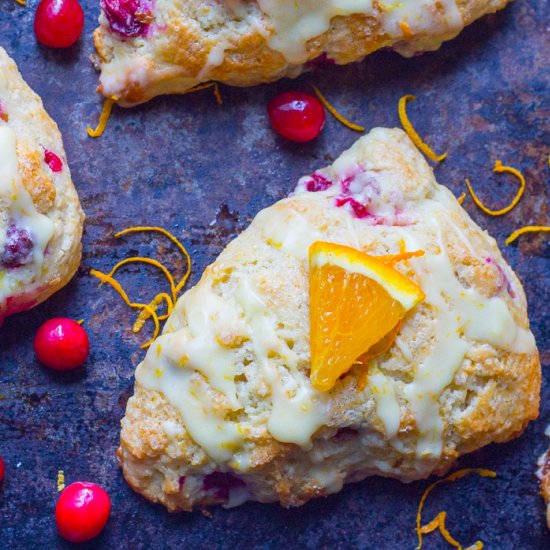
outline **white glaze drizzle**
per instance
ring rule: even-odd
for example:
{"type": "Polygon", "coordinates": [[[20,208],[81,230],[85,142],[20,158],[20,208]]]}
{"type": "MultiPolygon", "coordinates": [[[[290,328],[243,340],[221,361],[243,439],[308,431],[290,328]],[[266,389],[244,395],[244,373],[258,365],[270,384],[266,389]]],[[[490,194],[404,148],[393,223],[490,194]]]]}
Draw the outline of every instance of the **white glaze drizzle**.
{"type": "MultiPolygon", "coordinates": [[[[186,427],[191,436],[217,462],[241,469],[249,467],[246,445],[246,429],[221,415],[210,393],[195,386],[193,400],[189,396],[194,372],[200,372],[213,387],[224,395],[235,411],[241,407],[235,393],[236,349],[220,346],[219,335],[229,327],[236,334],[248,339],[261,377],[269,389],[266,399],[272,404],[265,426],[275,439],[308,448],[314,432],[326,422],[330,396],[315,391],[302,371],[297,368],[296,357],[277,333],[277,317],[267,304],[261,290],[237,267],[230,275],[237,282],[232,298],[220,298],[206,285],[195,287],[179,301],[176,308],[177,318],[186,318],[190,326],[183,334],[179,331],[162,335],[152,347],[136,374],[137,380],[144,386],[162,391],[171,403],[180,410],[186,427]],[[283,383],[272,355],[278,356],[289,371],[283,383]],[[183,354],[189,357],[184,365],[175,366],[183,354]]],[[[415,369],[413,381],[400,387],[382,372],[383,364],[372,371],[364,396],[372,395],[387,438],[398,444],[397,435],[401,419],[398,392],[416,421],[418,435],[417,446],[418,468],[426,468],[426,458],[437,460],[441,453],[444,429],[439,400],[442,392],[452,381],[473,341],[483,343],[516,353],[531,353],[535,348],[532,332],[517,326],[505,301],[499,297],[486,298],[475,289],[464,287],[457,278],[441,237],[445,226],[456,232],[456,223],[447,227],[448,216],[442,212],[439,203],[448,199],[440,195],[439,201],[425,200],[415,203],[416,216],[424,222],[418,227],[392,227],[396,242],[403,238],[408,250],[425,250],[427,254],[409,261],[427,297],[423,303],[433,311],[433,348],[416,366],[414,352],[401,342],[415,369]],[[432,251],[435,243],[440,250],[432,251]]],[[[296,258],[305,266],[309,245],[323,236],[302,213],[278,204],[261,212],[255,221],[265,242],[296,258]]],[[[325,195],[330,205],[337,188],[316,195],[325,195]]],[[[356,230],[350,231],[349,240],[357,240],[356,230]]],[[[471,243],[465,242],[467,249],[476,250],[471,243]]],[[[460,231],[459,240],[468,239],[460,231]]]]}
{"type": "MultiPolygon", "coordinates": [[[[6,124],[0,123],[0,201],[8,205],[8,211],[5,219],[6,225],[0,232],[0,250],[4,249],[9,224],[14,222],[19,229],[26,229],[31,235],[33,242],[33,260],[36,272],[40,272],[46,247],[53,235],[54,229],[53,222],[46,216],[38,212],[29,193],[21,181],[19,174],[15,132],[6,124]]],[[[11,285],[16,283],[9,276],[9,269],[3,274],[0,286],[0,301],[13,290],[11,285]]]]}
{"type": "Polygon", "coordinates": [[[271,49],[281,52],[288,62],[294,64],[304,64],[307,60],[306,45],[308,41],[328,31],[333,17],[361,14],[377,18],[384,33],[393,39],[405,37],[401,25],[402,21],[406,23],[413,35],[455,35],[464,25],[455,0],[406,0],[382,2],[373,2],[373,0],[257,0],[261,10],[268,15],[273,29],[272,34],[266,38],[271,49]]]}

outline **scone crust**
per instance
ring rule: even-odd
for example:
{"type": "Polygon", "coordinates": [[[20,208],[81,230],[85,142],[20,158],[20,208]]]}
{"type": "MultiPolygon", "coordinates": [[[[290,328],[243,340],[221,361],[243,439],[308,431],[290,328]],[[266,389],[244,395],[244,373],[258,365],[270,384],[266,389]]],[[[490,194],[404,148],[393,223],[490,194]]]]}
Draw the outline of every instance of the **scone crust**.
{"type": "MultiPolygon", "coordinates": [[[[204,27],[185,13],[198,9],[201,3],[194,0],[179,2],[161,0],[156,3],[154,14],[161,22],[158,30],[153,30],[145,37],[124,39],[112,32],[104,13],[100,17],[100,26],[94,31],[94,40],[98,55],[97,65],[102,72],[98,91],[107,97],[117,96],[119,105],[129,106],[145,102],[158,95],[184,92],[204,81],[213,80],[236,86],[248,86],[274,81],[282,77],[295,77],[308,68],[308,62],[297,65],[288,62],[281,53],[270,48],[266,39],[274,31],[267,16],[258,8],[254,10],[254,25],[243,26],[227,20],[218,33],[204,27]],[[210,70],[204,70],[209,54],[227,42],[222,61],[210,70]]],[[[351,15],[333,17],[328,31],[308,41],[306,47],[309,62],[324,54],[339,65],[359,60],[380,48],[391,47],[404,40],[388,36],[381,27],[377,16],[351,15]]],[[[502,9],[510,0],[457,0],[457,6],[465,26],[484,15],[502,9]]],[[[456,33],[446,32],[431,35],[420,34],[409,42],[408,47],[411,51],[435,50],[441,43],[454,37],[456,33]]],[[[216,6],[209,7],[223,11],[223,4],[216,6]]],[[[377,13],[380,9],[375,1],[377,13]]]]}
{"type": "MultiPolygon", "coordinates": [[[[369,475],[382,475],[408,481],[446,472],[459,456],[494,442],[505,442],[520,435],[528,423],[538,415],[541,374],[538,352],[516,353],[469,341],[470,348],[452,380],[440,396],[440,411],[445,426],[442,453],[437,461],[424,460],[415,454],[416,426],[412,414],[402,414],[398,435],[400,450],[386,437],[383,425],[375,413],[372,396],[365,398],[358,390],[360,372],[351,371],[332,391],[330,421],[314,435],[311,450],[277,441],[265,430],[257,433],[253,442],[253,469],[239,474],[249,490],[248,498],[263,502],[279,501],[284,506],[298,506],[313,498],[337,491],[343,483],[360,480],[369,475]],[[337,471],[335,478],[327,481],[326,471],[337,471]],[[331,466],[325,471],[319,464],[331,466]]],[[[143,387],[138,381],[122,421],[121,442],[118,454],[125,478],[134,489],[153,501],[163,503],[170,510],[189,510],[225,501],[201,490],[201,479],[219,468],[186,432],[180,412],[170,404],[162,393],[143,387]],[[176,435],[166,433],[166,424],[182,427],[176,435]]],[[[504,260],[494,240],[477,227],[448,191],[437,184],[430,168],[402,131],[376,129],[356,144],[360,160],[381,171],[390,170],[410,197],[424,192],[438,194],[442,217],[449,220],[449,230],[444,236],[447,253],[463,284],[475,288],[486,297],[498,295],[506,302],[518,326],[529,329],[525,296],[520,283],[504,260]],[[514,291],[504,292],[499,272],[506,269],[507,283],[514,291]],[[472,249],[464,245],[463,238],[472,244],[472,249]]],[[[258,238],[259,226],[254,221],[249,228],[228,246],[212,266],[207,269],[198,285],[211,285],[214,277],[249,257],[251,247],[258,246],[258,257],[269,252],[261,248],[258,238]]],[[[333,227],[340,222],[316,193],[292,195],[270,208],[298,212],[320,227],[333,227]]],[[[285,271],[284,283],[275,274],[266,289],[291,316],[301,298],[291,291],[295,274],[285,271]]],[[[421,305],[402,327],[402,339],[429,353],[430,343],[419,338],[430,318],[421,305]]],[[[410,376],[412,365],[393,347],[385,361],[396,380],[410,376]]],[[[376,255],[392,252],[372,241],[368,253],[376,255]]],[[[356,235],[369,235],[369,229],[356,220],[356,235]]],[[[277,256],[279,269],[285,269],[282,258],[277,256]]],[[[308,323],[299,317],[295,324],[308,323]]]]}
{"type": "Polygon", "coordinates": [[[46,112],[40,98],[24,81],[15,63],[4,49],[0,48],[0,77],[4,79],[6,93],[0,97],[3,112],[7,114],[7,121],[0,122],[9,126],[16,134],[19,175],[37,210],[53,222],[54,231],[45,251],[43,263],[38,273],[32,265],[15,268],[12,273],[21,281],[20,290],[0,301],[0,323],[7,316],[30,308],[40,303],[68,283],[78,268],[81,257],[81,241],[84,218],[77,193],[73,184],[59,129],[46,112]],[[60,172],[54,173],[44,161],[45,149],[54,152],[62,161],[63,167],[60,172]]]}

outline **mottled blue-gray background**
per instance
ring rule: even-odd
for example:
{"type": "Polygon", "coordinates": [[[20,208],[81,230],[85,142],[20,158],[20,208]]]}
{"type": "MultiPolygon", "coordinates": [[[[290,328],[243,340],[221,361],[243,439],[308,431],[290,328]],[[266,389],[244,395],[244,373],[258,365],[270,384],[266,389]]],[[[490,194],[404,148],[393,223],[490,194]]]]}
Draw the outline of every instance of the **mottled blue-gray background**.
{"type": "MultiPolygon", "coordinates": [[[[307,91],[315,83],[349,118],[368,127],[398,125],[397,100],[409,92],[419,97],[408,109],[417,129],[437,151],[449,150],[449,158],[435,170],[438,180],[460,195],[469,176],[483,199],[495,207],[509,202],[518,188],[514,178],[491,173],[496,158],[521,169],[527,178],[526,196],[510,214],[500,218],[488,218],[467,199],[465,206],[477,222],[495,236],[526,287],[533,328],[545,367],[550,363],[549,310],[550,246],[546,235],[525,236],[516,245],[504,247],[505,236],[523,224],[549,224],[550,138],[550,2],[546,0],[516,0],[503,12],[477,22],[440,50],[407,61],[390,52],[379,52],[361,63],[342,67],[329,66],[296,80],[248,89],[222,88],[223,106],[217,105],[209,90],[182,97],[161,98],[129,111],[115,108],[105,135],[96,141],[86,137],[85,124],[95,125],[102,103],[94,91],[97,77],[88,59],[93,50],[91,35],[98,13],[98,1],[85,0],[86,30],[80,43],[68,51],[52,51],[37,45],[31,27],[36,0],[24,9],[12,0],[0,0],[0,43],[15,58],[25,79],[43,98],[46,107],[62,131],[71,168],[87,217],[82,265],[71,284],[36,310],[8,319],[0,332],[0,450],[7,464],[6,479],[0,490],[0,548],[70,548],[57,535],[53,515],[57,496],[56,471],[64,469],[67,483],[84,479],[102,484],[112,496],[112,515],[106,530],[89,548],[210,548],[413,549],[416,541],[414,530],[416,508],[427,481],[408,485],[377,478],[346,487],[340,494],[309,503],[301,509],[284,510],[277,505],[247,504],[235,510],[214,509],[210,518],[197,513],[171,515],[132,492],[123,480],[115,458],[120,420],[133,385],[133,372],[144,353],[138,348],[146,336],[130,333],[134,315],[109,288],[100,289],[88,272],[91,267],[106,271],[124,256],[156,254],[181,270],[183,266],[176,252],[161,239],[136,235],[119,242],[112,235],[126,225],[158,224],[174,230],[194,256],[193,283],[229,240],[247,225],[256,212],[292,190],[298,177],[328,163],[358,137],[329,117],[325,131],[315,142],[305,145],[287,144],[271,132],[265,115],[266,103],[276,92],[295,88],[307,91]],[[37,365],[32,350],[33,333],[44,320],[57,314],[84,320],[92,343],[91,357],[83,369],[63,376],[37,365]]],[[[549,422],[548,383],[544,384],[541,416],[517,442],[491,446],[459,461],[459,466],[489,467],[499,472],[496,481],[471,477],[437,490],[427,502],[425,519],[446,508],[450,531],[465,547],[480,538],[488,549],[539,549],[550,547],[534,470],[537,457],[545,448],[544,426],[549,422]]],[[[126,271],[120,278],[135,299],[149,298],[157,273],[141,268],[126,271]]],[[[425,549],[448,548],[437,533],[426,538],[425,549]]]]}

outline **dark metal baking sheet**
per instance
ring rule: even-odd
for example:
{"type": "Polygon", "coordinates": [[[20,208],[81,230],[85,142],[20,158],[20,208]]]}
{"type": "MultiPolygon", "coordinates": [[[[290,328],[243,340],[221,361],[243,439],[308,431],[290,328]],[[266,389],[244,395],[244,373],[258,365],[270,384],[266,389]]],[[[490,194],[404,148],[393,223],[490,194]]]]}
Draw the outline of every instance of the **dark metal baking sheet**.
{"type": "MultiPolygon", "coordinates": [[[[348,486],[339,494],[287,511],[276,505],[247,504],[235,510],[213,509],[209,518],[199,513],[174,515],[134,494],[124,483],[115,458],[120,420],[132,389],[134,369],[144,354],[139,347],[146,335],[131,334],[133,315],[110,289],[100,289],[88,272],[91,267],[107,271],[119,259],[134,253],[159,254],[181,270],[183,266],[176,252],[161,239],[136,235],[119,242],[113,232],[133,224],[158,224],[173,230],[189,248],[194,259],[192,282],[258,211],[291,191],[298,177],[328,163],[359,136],[329,117],[324,134],[312,144],[287,144],[270,131],[265,114],[266,101],[278,91],[296,88],[309,91],[314,82],[347,117],[368,127],[397,125],[397,100],[408,92],[419,96],[409,110],[418,130],[439,151],[449,149],[449,158],[435,169],[437,178],[459,195],[464,189],[464,177],[470,177],[487,203],[506,204],[517,190],[514,178],[491,174],[496,158],[521,169],[527,178],[527,192],[518,207],[502,218],[488,218],[468,200],[464,207],[504,246],[505,237],[522,224],[549,224],[550,138],[550,2],[546,0],[517,0],[503,12],[477,22],[437,52],[406,60],[386,50],[348,67],[327,66],[300,79],[247,89],[222,88],[223,106],[218,106],[209,91],[181,97],[161,98],[129,111],[115,108],[105,135],[96,141],[87,137],[85,125],[96,122],[101,102],[94,92],[97,77],[87,57],[92,53],[91,35],[98,13],[97,1],[87,0],[85,35],[80,44],[68,51],[53,51],[36,45],[31,27],[36,0],[25,9],[11,0],[0,0],[0,43],[15,58],[26,80],[39,94],[62,130],[71,169],[87,215],[82,266],[71,284],[36,310],[9,319],[0,331],[0,451],[7,464],[6,481],[0,489],[0,548],[69,548],[56,534],[53,513],[57,497],[56,474],[63,468],[67,482],[83,479],[99,482],[110,492],[113,508],[108,527],[89,548],[259,548],[406,549],[415,547],[415,511],[427,481],[407,485],[379,478],[348,486]],[[93,349],[86,367],[65,376],[50,372],[36,364],[32,350],[33,333],[44,320],[57,314],[85,320],[93,349]]],[[[458,465],[493,468],[499,473],[496,481],[470,477],[433,493],[426,507],[426,518],[445,508],[451,533],[466,546],[481,538],[489,549],[538,549],[550,547],[535,471],[535,461],[547,445],[543,431],[550,418],[548,383],[544,383],[541,416],[520,439],[505,445],[493,445],[460,460],[458,465]]],[[[550,363],[549,311],[550,245],[544,235],[532,235],[503,251],[525,285],[533,328],[545,367],[550,363]]],[[[143,296],[156,274],[145,269],[129,270],[120,278],[133,296],[143,296]]],[[[448,548],[436,533],[426,539],[425,549],[448,548]]]]}

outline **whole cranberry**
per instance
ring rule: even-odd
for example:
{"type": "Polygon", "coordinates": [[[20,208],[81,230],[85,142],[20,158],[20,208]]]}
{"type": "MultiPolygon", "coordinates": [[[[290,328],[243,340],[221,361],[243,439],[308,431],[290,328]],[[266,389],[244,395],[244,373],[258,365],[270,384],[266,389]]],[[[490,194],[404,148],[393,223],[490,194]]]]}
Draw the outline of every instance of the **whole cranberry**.
{"type": "Polygon", "coordinates": [[[36,9],[34,23],[34,29],[37,40],[44,45],[55,48],[66,48],[72,46],[79,38],[83,29],[84,23],[84,14],[78,0],[41,0],[36,9]]]}
{"type": "Polygon", "coordinates": [[[52,369],[61,371],[74,369],[79,366],[85,361],[89,354],[89,342],[87,334],[83,327],[74,320],[66,318],[54,318],[45,322],[39,329],[36,334],[34,342],[34,349],[37,357],[42,364],[52,369]]]}
{"type": "Polygon", "coordinates": [[[111,504],[109,496],[106,491],[96,484],[88,482],[75,482],[65,488],[59,498],[55,512],[56,523],[61,536],[70,542],[79,543],[88,541],[96,537],[103,529],[109,517],[111,504]]]}
{"type": "Polygon", "coordinates": [[[295,91],[281,93],[269,101],[267,109],[269,119],[274,130],[282,136],[292,141],[299,142],[306,142],[311,140],[318,136],[325,124],[325,112],[322,104],[317,98],[306,93],[295,91]]]}

